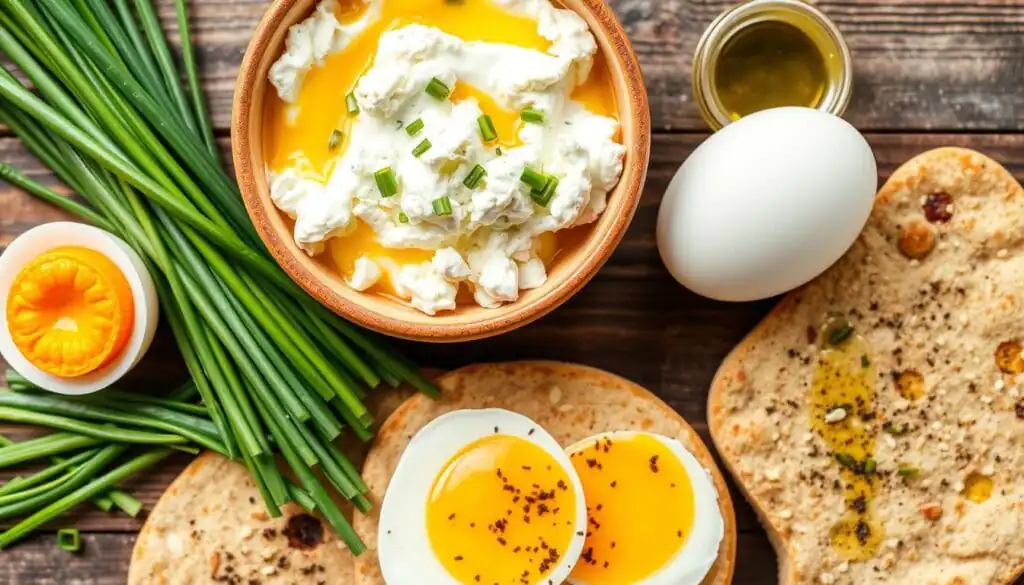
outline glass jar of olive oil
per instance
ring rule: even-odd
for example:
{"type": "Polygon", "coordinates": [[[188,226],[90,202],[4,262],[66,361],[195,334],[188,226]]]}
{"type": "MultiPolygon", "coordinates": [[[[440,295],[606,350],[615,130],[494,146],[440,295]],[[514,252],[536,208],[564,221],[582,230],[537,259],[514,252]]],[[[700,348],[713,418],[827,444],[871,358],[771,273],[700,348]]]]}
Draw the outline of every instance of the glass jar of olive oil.
{"type": "Polygon", "coordinates": [[[849,102],[852,89],[852,68],[850,51],[836,26],[821,11],[799,0],[753,0],[736,6],[719,16],[707,29],[698,44],[693,63],[693,88],[695,99],[706,122],[716,130],[746,115],[769,108],[785,106],[801,106],[815,108],[838,115],[844,112],[849,102]]]}

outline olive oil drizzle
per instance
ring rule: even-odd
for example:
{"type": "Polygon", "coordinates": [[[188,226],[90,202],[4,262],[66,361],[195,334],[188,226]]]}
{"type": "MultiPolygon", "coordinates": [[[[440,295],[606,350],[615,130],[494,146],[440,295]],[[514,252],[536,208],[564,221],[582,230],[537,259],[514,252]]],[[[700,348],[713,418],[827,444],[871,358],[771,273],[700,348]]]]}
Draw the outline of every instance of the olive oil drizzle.
{"type": "Polygon", "coordinates": [[[880,426],[876,423],[874,410],[876,374],[866,340],[844,322],[832,321],[823,328],[823,346],[820,351],[808,396],[810,426],[825,443],[832,455],[846,503],[846,510],[833,526],[830,533],[832,545],[841,556],[852,561],[866,560],[876,555],[884,538],[884,525],[875,512],[873,500],[879,481],[877,466],[874,457],[880,426]]]}

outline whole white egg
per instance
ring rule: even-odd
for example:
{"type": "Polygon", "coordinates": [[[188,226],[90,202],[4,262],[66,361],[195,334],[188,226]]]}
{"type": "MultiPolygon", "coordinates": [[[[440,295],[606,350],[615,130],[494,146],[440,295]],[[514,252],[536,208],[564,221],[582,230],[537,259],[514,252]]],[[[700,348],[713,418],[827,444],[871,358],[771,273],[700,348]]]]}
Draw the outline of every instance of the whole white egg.
{"type": "Polygon", "coordinates": [[[707,139],[682,165],[667,189],[658,215],[657,240],[662,260],[676,280],[698,294],[722,301],[747,301],[770,297],[794,289],[822,273],[845,253],[859,235],[869,215],[877,186],[877,172],[874,154],[863,136],[844,119],[814,109],[790,107],[762,111],[738,120],[707,139]]]}
{"type": "Polygon", "coordinates": [[[557,441],[531,419],[503,409],[461,410],[441,416],[424,427],[410,441],[385,492],[381,508],[378,547],[381,569],[387,585],[447,585],[500,584],[545,585],[565,582],[580,557],[586,533],[587,513],[583,489],[572,463],[557,441]]]}

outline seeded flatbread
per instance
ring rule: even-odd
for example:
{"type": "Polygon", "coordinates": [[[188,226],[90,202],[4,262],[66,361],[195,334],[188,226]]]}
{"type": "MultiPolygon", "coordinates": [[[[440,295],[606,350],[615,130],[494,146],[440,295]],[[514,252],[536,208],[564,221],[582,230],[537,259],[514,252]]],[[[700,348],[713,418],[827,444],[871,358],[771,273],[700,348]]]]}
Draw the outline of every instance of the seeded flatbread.
{"type": "MultiPolygon", "coordinates": [[[[293,505],[284,506],[281,518],[270,518],[255,484],[245,467],[209,451],[196,459],[168,488],[152,511],[137,539],[131,561],[128,580],[129,585],[183,585],[219,583],[246,585],[303,584],[353,585],[352,556],[326,523],[293,505]]],[[[373,391],[366,405],[380,422],[414,392],[404,386],[398,389],[383,388],[373,391]]],[[[358,466],[366,455],[367,445],[348,438],[342,449],[358,466]]],[[[342,507],[351,518],[351,506],[342,507]]]]}
{"type": "MultiPolygon", "coordinates": [[[[717,489],[720,507],[725,523],[725,534],[717,561],[704,581],[704,585],[728,585],[732,580],[736,549],[735,518],[731,500],[722,475],[700,437],[677,413],[648,391],[615,375],[584,366],[546,362],[477,365],[454,371],[440,378],[441,397],[435,401],[418,395],[409,399],[383,425],[364,465],[363,476],[370,488],[370,497],[379,508],[386,488],[412,436],[428,423],[444,413],[461,409],[501,408],[520,413],[532,419],[551,433],[564,447],[595,434],[617,430],[643,430],[676,438],[710,471],[717,489]]],[[[355,518],[354,527],[368,547],[368,551],[355,560],[355,585],[384,585],[376,552],[379,512],[355,518]]]]}
{"type": "Polygon", "coordinates": [[[880,191],[866,228],[851,250],[824,275],[790,295],[730,354],[715,377],[709,401],[709,424],[717,448],[760,515],[779,556],[780,583],[787,585],[833,584],[980,585],[1012,583],[1024,566],[1024,405],[1021,401],[1021,336],[1024,331],[1024,189],[1002,166],[976,152],[946,147],[922,154],[898,169],[880,191]],[[861,366],[867,370],[864,387],[874,394],[873,403],[830,407],[833,423],[819,421],[810,407],[831,391],[825,383],[812,384],[831,351],[831,342],[863,344],[861,366]],[[856,534],[857,543],[879,539],[866,560],[848,561],[832,544],[832,531],[844,514],[867,515],[881,524],[856,534]],[[844,460],[824,439],[835,435],[830,425],[853,425],[873,438],[873,462],[844,460]],[[845,492],[849,477],[874,481],[874,495],[862,501],[850,500],[845,492]],[[854,333],[819,330],[829,318],[833,325],[847,321],[854,333]],[[993,490],[987,501],[984,493],[990,479],[993,490]]]}

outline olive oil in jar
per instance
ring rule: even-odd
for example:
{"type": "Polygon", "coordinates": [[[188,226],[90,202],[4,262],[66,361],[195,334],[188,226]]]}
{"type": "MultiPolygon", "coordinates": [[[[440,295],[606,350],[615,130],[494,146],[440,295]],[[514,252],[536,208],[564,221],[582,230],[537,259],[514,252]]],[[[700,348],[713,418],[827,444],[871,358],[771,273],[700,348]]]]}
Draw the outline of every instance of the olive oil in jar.
{"type": "Polygon", "coordinates": [[[750,24],[736,32],[724,45],[716,63],[714,74],[719,101],[733,120],[758,111],[775,107],[794,106],[817,107],[829,85],[830,78],[825,59],[817,45],[798,27],[787,22],[767,20],[750,24]]]}
{"type": "Polygon", "coordinates": [[[852,56],[838,28],[823,12],[803,0],[749,0],[735,5],[718,16],[706,29],[695,50],[692,73],[694,100],[704,119],[714,131],[750,114],[775,107],[798,106],[813,108],[836,115],[842,115],[850,101],[852,89],[852,56]]]}

